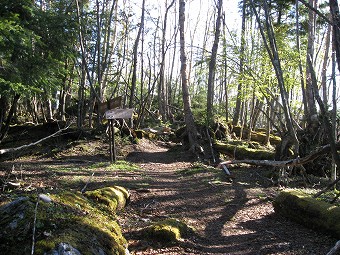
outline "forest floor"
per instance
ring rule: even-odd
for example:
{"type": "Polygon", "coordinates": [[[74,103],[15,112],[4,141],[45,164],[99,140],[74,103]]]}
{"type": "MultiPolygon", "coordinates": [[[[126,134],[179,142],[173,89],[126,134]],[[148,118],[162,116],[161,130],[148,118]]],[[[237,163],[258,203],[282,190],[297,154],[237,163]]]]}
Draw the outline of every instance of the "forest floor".
{"type": "Polygon", "coordinates": [[[118,170],[108,162],[108,145],[98,140],[78,142],[44,155],[37,154],[0,162],[0,179],[10,178],[25,184],[22,188],[11,193],[0,191],[0,204],[15,193],[26,192],[56,192],[60,189],[81,190],[87,182],[87,191],[105,186],[118,185],[128,188],[131,194],[131,200],[124,210],[119,212],[117,216],[125,237],[128,241],[131,254],[299,254],[326,254],[337,241],[329,235],[311,230],[275,214],[272,204],[273,200],[281,188],[272,185],[266,177],[272,169],[250,167],[245,165],[234,166],[230,168],[233,176],[232,180],[225,177],[221,170],[211,167],[203,167],[194,157],[177,145],[141,139],[138,145],[127,145],[119,149],[119,153],[128,162],[132,164],[130,169],[118,170]],[[194,229],[192,233],[176,243],[166,244],[149,240],[141,234],[140,229],[154,221],[173,217],[184,222],[194,229]]]}

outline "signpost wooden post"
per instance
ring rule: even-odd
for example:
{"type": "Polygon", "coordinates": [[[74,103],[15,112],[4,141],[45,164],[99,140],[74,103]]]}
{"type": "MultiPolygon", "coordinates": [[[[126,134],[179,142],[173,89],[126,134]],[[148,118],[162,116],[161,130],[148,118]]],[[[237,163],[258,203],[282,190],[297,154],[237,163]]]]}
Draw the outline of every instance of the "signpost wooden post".
{"type": "Polygon", "coordinates": [[[133,109],[113,109],[105,112],[105,118],[108,120],[109,126],[110,154],[110,159],[111,163],[117,162],[116,161],[116,153],[115,146],[114,127],[114,120],[119,119],[128,119],[132,118],[133,113],[133,109]]]}

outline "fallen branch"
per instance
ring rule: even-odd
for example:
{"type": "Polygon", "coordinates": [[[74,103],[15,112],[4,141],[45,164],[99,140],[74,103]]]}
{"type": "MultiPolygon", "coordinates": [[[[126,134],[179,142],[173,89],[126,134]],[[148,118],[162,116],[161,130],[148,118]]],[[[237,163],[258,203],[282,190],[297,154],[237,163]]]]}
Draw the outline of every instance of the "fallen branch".
{"type": "Polygon", "coordinates": [[[58,135],[69,128],[71,124],[64,128],[60,129],[56,132],[35,142],[28,144],[24,145],[14,148],[0,149],[0,155],[2,155],[6,153],[15,152],[21,150],[26,149],[30,147],[34,146],[44,141],[54,137],[58,135]]]}
{"type": "Polygon", "coordinates": [[[340,241],[337,241],[335,245],[326,255],[332,255],[339,254],[337,252],[339,251],[340,247],[340,241]]]}
{"type": "MultiPolygon", "coordinates": [[[[323,155],[331,152],[331,148],[329,144],[322,147],[315,152],[305,157],[301,158],[300,157],[293,159],[283,161],[267,160],[253,160],[249,159],[239,160],[233,160],[221,162],[218,166],[220,168],[223,166],[221,165],[239,164],[243,163],[252,165],[261,166],[283,167],[294,166],[298,166],[303,165],[314,160],[323,155]]],[[[336,143],[336,149],[339,150],[340,148],[340,142],[336,143]]]]}

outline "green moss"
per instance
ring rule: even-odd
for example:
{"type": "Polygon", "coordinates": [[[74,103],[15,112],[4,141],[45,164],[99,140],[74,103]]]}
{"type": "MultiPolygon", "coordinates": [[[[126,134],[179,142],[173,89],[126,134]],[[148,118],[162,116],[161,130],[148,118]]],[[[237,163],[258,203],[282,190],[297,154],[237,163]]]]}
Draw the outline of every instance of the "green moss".
{"type": "Polygon", "coordinates": [[[233,156],[237,159],[249,159],[262,160],[267,159],[269,160],[274,159],[275,155],[275,151],[267,150],[262,148],[258,149],[249,148],[249,143],[240,141],[236,141],[238,142],[233,142],[223,143],[217,142],[214,144],[214,148],[221,153],[226,154],[233,156]]]}
{"type": "Polygon", "coordinates": [[[188,176],[195,175],[203,173],[214,173],[221,172],[216,169],[217,168],[210,167],[201,163],[195,163],[194,165],[189,168],[181,169],[176,172],[181,175],[188,176]]]}
{"type": "Polygon", "coordinates": [[[159,241],[166,242],[174,242],[180,239],[187,234],[193,230],[184,223],[176,219],[165,219],[167,220],[160,221],[155,223],[144,230],[149,238],[155,239],[159,241]]]}
{"type": "Polygon", "coordinates": [[[99,189],[92,191],[88,191],[84,193],[85,196],[97,202],[106,206],[110,212],[114,213],[117,209],[120,209],[124,207],[129,197],[129,193],[128,192],[125,188],[119,186],[116,186],[112,187],[107,187],[100,189],[99,189]]]}
{"type": "Polygon", "coordinates": [[[108,162],[102,162],[91,165],[89,168],[92,169],[104,168],[104,170],[111,170],[118,171],[116,170],[127,171],[131,171],[138,170],[139,168],[138,166],[132,163],[123,160],[119,160],[112,164],[108,162]]]}
{"type": "Polygon", "coordinates": [[[119,160],[115,163],[110,165],[109,169],[112,170],[116,170],[133,171],[138,170],[139,168],[138,166],[130,162],[128,162],[123,160],[119,160]]]}
{"type": "MultiPolygon", "coordinates": [[[[266,130],[262,129],[258,129],[255,131],[251,131],[251,140],[254,141],[264,144],[266,140],[267,136],[266,134],[266,130]]],[[[270,143],[274,145],[278,144],[281,140],[281,138],[272,134],[270,134],[269,139],[270,139],[270,143]]],[[[241,131],[241,126],[235,126],[233,127],[232,128],[232,132],[236,132],[234,133],[239,137],[240,137],[241,131]]],[[[244,139],[248,139],[249,138],[249,134],[250,132],[248,128],[244,128],[242,134],[242,136],[244,139]]]]}
{"type": "Polygon", "coordinates": [[[302,191],[298,190],[288,190],[280,193],[278,197],[274,200],[273,205],[276,212],[281,214],[308,227],[318,230],[322,230],[332,234],[338,238],[340,238],[340,207],[333,205],[321,200],[313,198],[311,194],[307,194],[302,191]]]}
{"type": "MultiPolygon", "coordinates": [[[[39,202],[36,225],[36,237],[35,254],[43,254],[51,250],[58,244],[63,242],[71,245],[85,255],[96,254],[105,254],[109,255],[118,254],[125,254],[125,249],[127,242],[122,235],[121,230],[112,213],[103,213],[97,203],[93,203],[80,193],[64,192],[60,194],[50,195],[53,201],[52,203],[39,202]]],[[[5,254],[18,255],[28,254],[31,248],[33,215],[35,202],[30,201],[30,205],[26,207],[28,215],[24,217],[24,223],[30,228],[22,239],[15,237],[11,243],[1,241],[1,249],[5,254]]]]}

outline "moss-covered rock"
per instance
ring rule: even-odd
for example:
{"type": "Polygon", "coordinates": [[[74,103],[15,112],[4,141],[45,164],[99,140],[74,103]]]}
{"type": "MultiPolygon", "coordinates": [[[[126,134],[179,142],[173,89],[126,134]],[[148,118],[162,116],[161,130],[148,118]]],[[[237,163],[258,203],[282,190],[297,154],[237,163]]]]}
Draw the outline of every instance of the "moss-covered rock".
{"type": "Polygon", "coordinates": [[[295,190],[291,190],[289,191],[285,191],[280,193],[274,201],[273,204],[275,211],[280,214],[306,226],[313,229],[318,230],[324,231],[333,235],[338,238],[340,238],[340,207],[333,205],[321,200],[313,198],[310,194],[307,194],[301,191],[295,190]]]}
{"type": "Polygon", "coordinates": [[[95,201],[96,202],[105,206],[106,206],[109,211],[114,213],[117,209],[122,209],[126,204],[129,198],[129,192],[124,188],[120,186],[114,186],[112,187],[107,187],[100,189],[85,192],[84,195],[88,198],[95,201]]]}
{"type": "Polygon", "coordinates": [[[176,219],[165,219],[167,220],[160,221],[155,223],[148,227],[144,229],[144,231],[149,238],[152,239],[163,242],[174,242],[180,239],[185,236],[193,230],[183,222],[180,221],[176,219]]]}
{"type": "MultiPolygon", "coordinates": [[[[103,254],[125,254],[127,242],[122,235],[120,227],[116,221],[113,213],[103,213],[101,208],[78,192],[64,192],[59,194],[49,195],[53,202],[46,203],[40,200],[37,209],[35,239],[35,254],[42,254],[47,253],[62,243],[66,243],[78,250],[82,255],[103,254]]],[[[32,243],[32,239],[34,216],[34,211],[37,197],[17,200],[0,208],[0,227],[7,230],[0,235],[0,249],[4,254],[19,255],[30,254],[32,243]],[[16,208],[18,217],[14,216],[12,208],[16,208]],[[22,235],[14,236],[22,232],[22,235]]]]}
{"type": "Polygon", "coordinates": [[[261,148],[255,149],[250,147],[254,147],[253,145],[249,146],[249,143],[241,141],[235,141],[237,142],[230,141],[232,142],[225,143],[217,142],[214,144],[214,148],[219,152],[223,154],[226,154],[236,158],[234,159],[246,159],[263,160],[265,159],[270,160],[274,159],[275,155],[275,152],[270,150],[261,148]]]}

